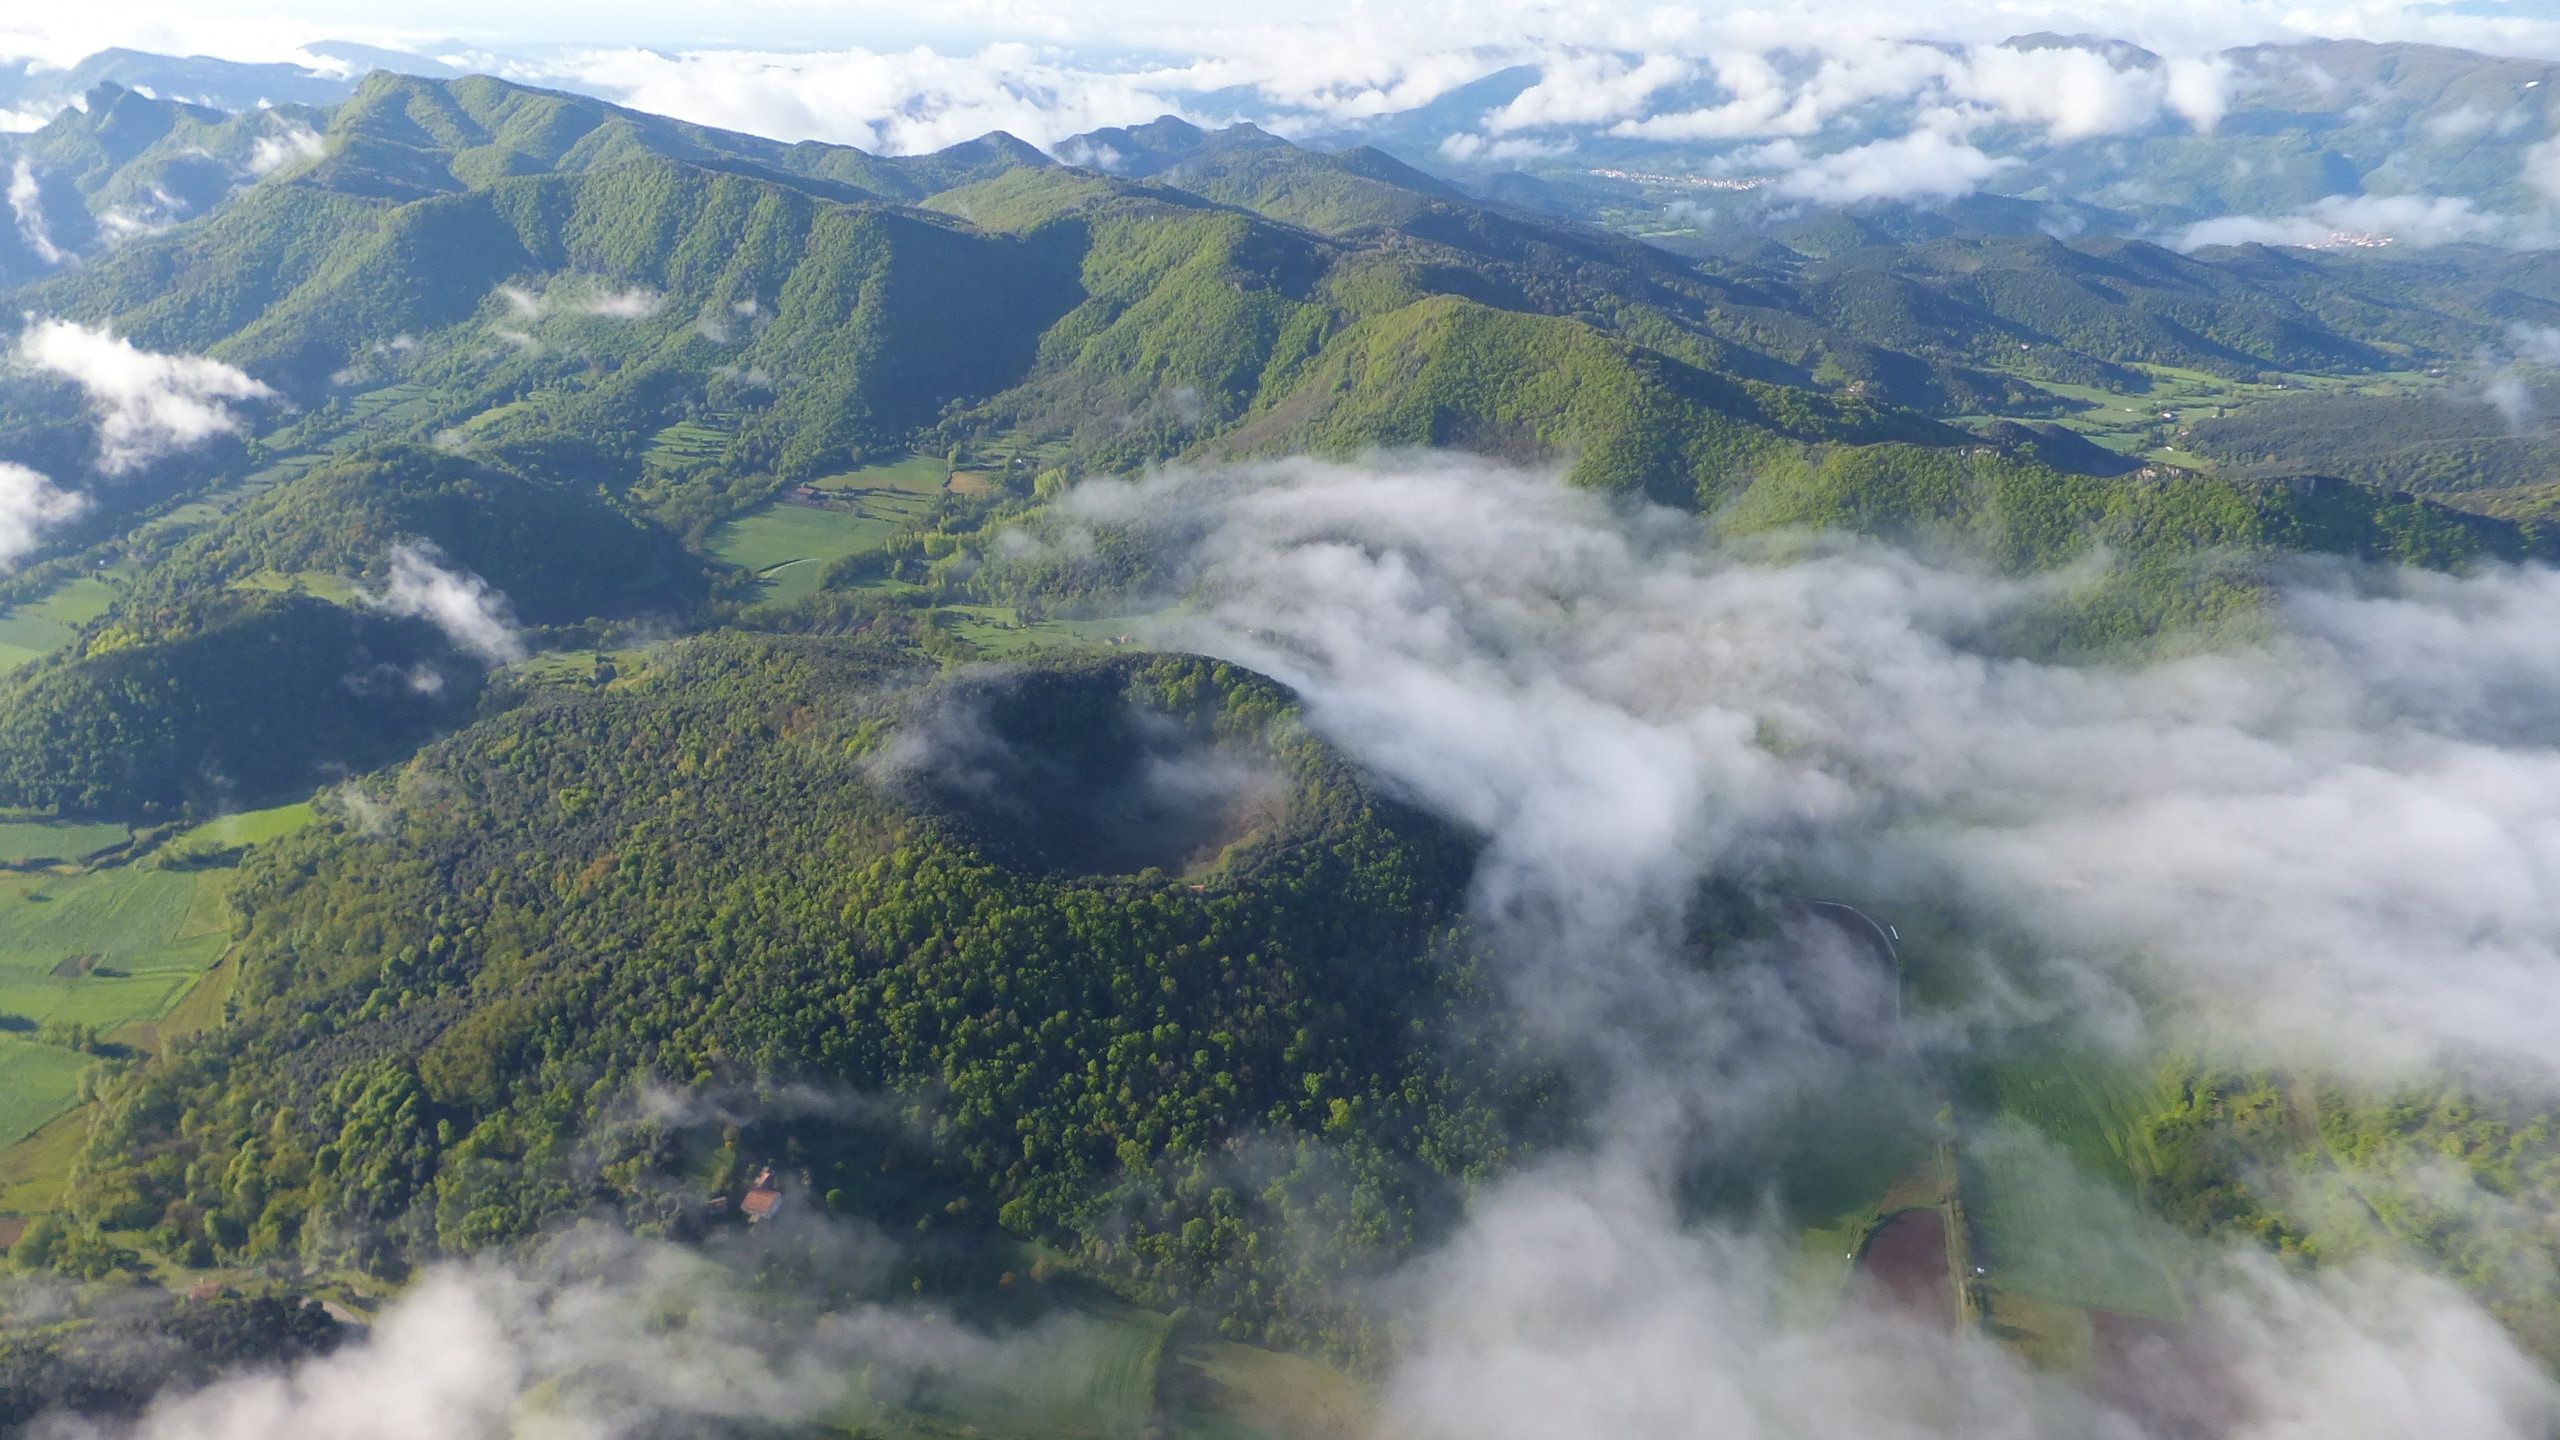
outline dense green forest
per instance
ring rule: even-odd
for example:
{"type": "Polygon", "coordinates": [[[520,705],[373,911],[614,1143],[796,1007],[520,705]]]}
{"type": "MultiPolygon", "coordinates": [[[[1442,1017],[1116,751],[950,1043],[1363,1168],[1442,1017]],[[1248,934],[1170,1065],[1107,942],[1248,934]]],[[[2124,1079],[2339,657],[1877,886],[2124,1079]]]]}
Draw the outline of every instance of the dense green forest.
{"type": "MultiPolygon", "coordinates": [[[[1469,859],[1464,840],[1385,798],[1299,727],[1286,695],[1215,662],[1166,658],[1083,662],[965,686],[913,686],[910,663],[863,641],[717,639],[680,646],[644,678],[531,703],[434,748],[383,782],[381,834],[345,818],[275,847],[243,882],[235,1022],[148,1063],[116,1090],[90,1141],[71,1216],[205,1264],[289,1256],[386,1270],[532,1235],[549,1220],[608,1204],[640,1228],[687,1233],[723,1185],[673,1128],[633,1117],[643,1088],[800,1080],[890,1098],[926,1132],[965,1206],[1167,1303],[1204,1305],[1242,1334],[1358,1349],[1357,1277],[1447,1221],[1464,1183],[1512,1157],[1547,1095],[1523,1057],[1413,1045],[1417,1027],[1441,1035],[1483,997],[1454,926],[1469,859]],[[1147,771],[1214,756],[1261,771],[1205,831],[1193,790],[1146,805],[1147,771]],[[1308,1254],[1257,1243],[1289,1224],[1332,1239],[1308,1254]],[[1111,742],[1139,728],[1158,750],[1111,742]]],[[[860,1214],[883,1180],[860,1130],[807,1148],[812,1188],[860,1214]]]]}
{"type": "MultiPolygon", "coordinates": [[[[129,981],[43,909],[165,904],[206,967],[113,1034],[65,1017],[0,1038],[59,1085],[0,1158],[16,1268],[117,1291],[211,1274],[258,1292],[173,1307],[193,1379],[234,1358],[317,1354],[337,1333],[287,1296],[385,1294],[436,1260],[527,1246],[576,1216],[686,1242],[736,1235],[746,1179],[771,1165],[795,1204],[899,1236],[913,1293],[943,1298],[1065,1272],[1213,1336],[1376,1366],[1393,1346],[1367,1287],[1456,1226],[1478,1188],[1576,1133],[1566,1067],[1514,1035],[1468,911],[1480,843],[1326,745],[1281,686],[1222,661],[1140,651],[1129,613],[1196,595],[1175,507],[1107,520],[1060,503],[1090,478],[1440,446],[1545,467],[1622,505],[1697,516],[1700,541],[1765,554],[1829,531],[1873,537],[1985,574],[2077,577],[1973,645],[1982,655],[2108,663],[2258,637],[2273,589],[2298,566],[2481,570],[2554,557],[2547,446],[2459,389],[2514,314],[2560,310],[2560,270],[2528,253],[2381,258],[1808,219],[1790,239],[1678,253],[1468,193],[1387,157],[1169,121],[1097,133],[1115,168],[1069,166],[1003,135],[911,158],[756,139],[499,81],[372,75],[340,105],[235,115],[111,88],[27,138],[31,182],[72,228],[165,190],[187,213],[56,266],[0,233],[0,272],[21,312],[106,327],[150,351],[231,365],[276,392],[182,452],[108,478],[97,398],[61,374],[0,372],[0,454],[80,487],[88,502],[0,576],[0,923],[28,935],[29,985],[129,981]],[[235,837],[222,818],[254,805],[301,818],[235,837]]],[[[2560,1351],[2560,1289],[2428,1187],[2439,1163],[2520,1207],[2560,1206],[2548,1113],[2482,1080],[2374,1092],[2162,1056],[2095,1130],[2130,1155],[2107,1178],[2189,1232],[2246,1237],[2302,1264],[2413,1246],[2547,1354],[2560,1351]]],[[[111,1307],[0,1335],[0,1425],[52,1404],[128,1411],[148,1388],[111,1307]]],[[[1768,917],[1720,893],[1681,922],[1724,939],[1768,917]]],[[[2009,1118],[1990,1083],[1947,1112],[1949,1133],[2009,1118]]]]}

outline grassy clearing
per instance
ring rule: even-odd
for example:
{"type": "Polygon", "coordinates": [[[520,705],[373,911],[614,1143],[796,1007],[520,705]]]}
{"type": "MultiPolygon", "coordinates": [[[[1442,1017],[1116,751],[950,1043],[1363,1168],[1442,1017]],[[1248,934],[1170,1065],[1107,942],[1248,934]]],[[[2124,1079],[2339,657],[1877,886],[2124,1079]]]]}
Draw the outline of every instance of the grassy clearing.
{"type": "Polygon", "coordinates": [[[618,679],[630,679],[642,670],[657,648],[654,644],[610,649],[578,648],[540,652],[515,666],[517,673],[549,683],[592,683],[599,659],[609,661],[618,679]]]}
{"type": "Polygon", "coordinates": [[[120,588],[109,575],[70,576],[40,598],[9,607],[0,616],[0,674],[12,670],[70,644],[79,628],[108,610],[120,588]]]}
{"type": "Polygon", "coordinates": [[[2267,383],[2243,381],[2178,367],[2130,365],[2150,382],[2149,390],[2123,392],[2029,377],[2040,387],[2080,407],[2058,421],[2095,442],[2125,454],[2195,468],[2211,468],[2207,458],[2183,447],[2177,430],[2195,420],[2238,411],[2273,398],[2299,396],[2307,391],[2350,391],[2377,393],[2438,386],[2442,382],[2417,371],[2352,376],[2286,375],[2267,383]]]}
{"type": "MultiPolygon", "coordinates": [[[[1978,1055],[1957,1076],[1959,1095],[1968,1114],[1995,1118],[1968,1125],[1962,1144],[1963,1193],[1984,1253],[1995,1295],[2158,1318],[2174,1318],[2183,1313],[2178,1291],[2130,1198],[2140,1179],[2158,1168],[2149,1125],[2174,1099],[2166,1078],[2099,1052],[2055,1029],[2019,1031],[1978,1055]]],[[[2053,1328],[2021,1325],[2032,1339],[2053,1328]]]]}
{"type": "Polygon", "coordinates": [[[0,864],[19,865],[42,862],[74,862],[129,841],[132,831],[120,822],[81,822],[23,819],[0,819],[0,864]]]}
{"type": "Polygon", "coordinates": [[[2039,1368],[2067,1374],[2084,1374],[2093,1363],[2093,1326],[2087,1311],[2011,1291],[1996,1290],[1991,1294],[1986,1321],[1993,1334],[2039,1368]]]}
{"type": "Polygon", "coordinates": [[[913,520],[881,511],[867,496],[852,509],[842,509],[774,502],[716,527],[708,538],[707,548],[716,559],[751,571],[763,580],[761,600],[783,603],[816,591],[826,565],[839,558],[875,549],[912,526],[913,520]]]}
{"type": "Polygon", "coordinates": [[[1968,1109],[2007,1116],[2033,1128],[2094,1177],[2129,1187],[2157,1169],[2157,1158],[2149,1137],[2150,1122],[2174,1104],[2174,1089],[2164,1074],[2150,1073],[2095,1053],[2057,1030],[2020,1032],[1968,1065],[1958,1084],[1968,1109]]]}
{"type": "Polygon", "coordinates": [[[1185,1346],[1165,1363],[1174,1368],[1185,1401],[1171,1418],[1175,1433],[1196,1440],[1363,1440],[1377,1430],[1376,1403],[1358,1381],[1317,1361],[1238,1344],[1210,1342],[1185,1346]]]}
{"type": "Polygon", "coordinates": [[[0,1213],[42,1208],[48,1185],[58,1192],[79,1127],[63,1115],[76,1102],[78,1078],[94,1057],[34,1041],[32,1030],[55,1019],[91,1025],[115,1042],[147,1050],[218,1021],[235,975],[234,967],[216,964],[228,939],[228,889],[240,852],[310,824],[313,810],[307,802],[221,817],[167,839],[146,857],[74,873],[0,873],[0,1014],[13,1029],[0,1030],[0,1147],[0,1213]]]}
{"type": "Polygon", "coordinates": [[[727,427],[698,420],[685,420],[665,427],[654,436],[642,456],[643,469],[654,472],[679,474],[719,464],[724,458],[731,435],[727,427]]]}
{"type": "Polygon", "coordinates": [[[929,497],[941,491],[950,472],[945,458],[918,454],[896,461],[830,476],[811,482],[811,488],[830,493],[885,491],[929,497]]]}
{"type": "Polygon", "coordinates": [[[219,925],[207,925],[199,892],[226,886],[228,874],[215,870],[182,871],[143,866],[122,866],[74,875],[0,875],[0,985],[22,974],[50,978],[69,956],[96,956],[90,977],[195,974],[209,964],[222,939],[219,925]]]}
{"type": "Polygon", "coordinates": [[[76,1051],[39,1043],[20,1034],[0,1035],[0,1144],[15,1145],[67,1111],[76,1102],[80,1075],[93,1062],[89,1056],[76,1051]]]}
{"type": "Polygon", "coordinates": [[[1126,616],[1095,619],[1046,619],[1024,623],[1013,606],[969,604],[940,607],[936,613],[944,619],[952,632],[972,645],[983,659],[1011,659],[1051,650],[1102,646],[1122,637],[1133,637],[1152,616],[1126,616]]]}
{"type": "Polygon", "coordinates": [[[315,819],[310,801],[221,816],[194,827],[164,842],[157,852],[162,863],[174,865],[199,864],[297,831],[315,819]]]}
{"type": "Polygon", "coordinates": [[[53,1118],[22,1139],[0,1150],[0,1215],[28,1215],[57,1206],[67,1188],[71,1169],[88,1131],[84,1112],[69,1112],[53,1118]]]}
{"type": "Polygon", "coordinates": [[[854,1432],[867,1435],[1055,1437],[1059,1440],[1136,1440],[1151,1433],[1157,1376],[1173,1323],[1169,1315],[1127,1307],[1091,1310],[1053,1328],[1044,1342],[1028,1349],[1023,1363],[988,1372],[960,1375],[936,1383],[907,1410],[846,1416],[854,1432]]]}
{"type": "Polygon", "coordinates": [[[2088,1174],[2059,1149],[2018,1124],[2002,1123],[1968,1132],[1963,1151],[1963,1193],[1992,1290],[2053,1304],[2160,1319],[2182,1318],[2185,1309],[2150,1226],[2120,1189],[2088,1174]]]}
{"type": "Polygon", "coordinates": [[[341,605],[355,606],[361,598],[360,588],[351,578],[318,571],[285,573],[269,570],[263,570],[231,581],[232,589],[279,593],[300,591],[322,600],[341,605]]]}

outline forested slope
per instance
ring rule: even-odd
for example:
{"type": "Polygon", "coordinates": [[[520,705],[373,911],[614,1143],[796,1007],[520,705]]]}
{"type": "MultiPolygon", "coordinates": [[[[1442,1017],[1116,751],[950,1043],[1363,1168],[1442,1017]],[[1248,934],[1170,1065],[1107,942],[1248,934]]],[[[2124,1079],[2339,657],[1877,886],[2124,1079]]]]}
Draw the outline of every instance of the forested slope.
{"type": "MultiPolygon", "coordinates": [[[[646,680],[531,704],[434,747],[378,791],[387,830],[348,820],[280,846],[246,883],[235,1023],[152,1062],[122,1088],[92,1138],[74,1213],[201,1262],[293,1255],[385,1269],[529,1235],[549,1219],[603,1205],[647,1229],[691,1230],[718,1181],[674,1127],[635,1118],[643,1089],[793,1081],[895,1102],[968,1201],[1018,1235],[1052,1240],[1142,1293],[1207,1306],[1250,1332],[1349,1344],[1347,1282],[1448,1216],[1458,1182],[1508,1155],[1531,1081],[1493,1055],[1444,1048],[1478,993],[1451,926],[1469,862],[1463,841],[1387,799],[1298,727],[1287,695],[1232,667],[1173,656],[1073,663],[964,687],[905,688],[905,662],[857,643],[720,638],[688,643],[646,680]],[[1150,785],[1188,785],[1214,761],[1242,772],[1217,832],[1095,841],[1095,827],[1152,806],[1179,828],[1220,803],[1192,787],[1148,800],[1150,785]]],[[[794,1154],[845,1209],[885,1205],[873,1144],[835,1124],[794,1154]]]]}

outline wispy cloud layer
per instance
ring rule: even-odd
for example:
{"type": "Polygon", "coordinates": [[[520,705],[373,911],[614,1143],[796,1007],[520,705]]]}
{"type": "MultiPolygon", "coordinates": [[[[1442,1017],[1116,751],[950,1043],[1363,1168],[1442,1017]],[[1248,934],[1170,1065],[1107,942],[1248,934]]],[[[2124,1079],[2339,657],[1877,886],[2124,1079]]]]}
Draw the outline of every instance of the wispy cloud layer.
{"type": "Polygon", "coordinates": [[[239,402],[275,398],[274,390],[228,364],[203,356],[169,354],[142,349],[104,327],[68,321],[31,319],[19,338],[15,353],[22,364],[73,382],[83,390],[98,418],[98,469],[109,474],[125,472],[240,429],[239,402]]]}
{"type": "Polygon", "coordinates": [[[388,582],[382,594],[367,597],[372,605],[388,613],[424,619],[441,631],[455,646],[494,665],[521,660],[527,653],[506,597],[489,586],[479,575],[445,565],[443,556],[431,545],[413,542],[396,545],[390,553],[388,582]]]}
{"type": "Polygon", "coordinates": [[[44,531],[78,516],[87,507],[87,497],[58,488],[49,477],[25,465],[0,461],[0,573],[4,573],[38,544],[44,531]]]}
{"type": "Polygon", "coordinates": [[[1217,581],[1211,627],[1191,639],[1275,673],[1306,694],[1318,722],[1368,763],[1490,839],[1482,882],[1499,913],[1548,915],[1563,952],[1616,958],[1538,974],[1538,1014],[1597,1031],[1659,1009],[1646,937],[1707,877],[1851,887],[1884,901],[1966,906],[1971,931],[2029,936],[2033,990],[2150,995],[2213,1014],[2244,1061],[2298,1060],[2361,1075],[2402,1075],[2463,1055],[2502,1055],[2560,1087],[2560,1044],[2538,1018],[2560,1009],[2560,834],[2543,822],[2560,804],[2560,659],[2541,638],[2560,611],[2560,573],[2538,568],[2457,578],[2412,573],[2360,590],[2306,576],[2273,611],[2276,633],[2260,646],[2141,666],[2074,666],[1983,653],[1970,638],[2079,581],[1999,582],[1860,545],[1771,560],[1708,543],[1670,517],[1621,518],[1597,498],[1478,461],[1423,457],[1379,471],[1296,462],[1211,481],[1092,489],[1091,514],[1174,537],[1217,581]]]}

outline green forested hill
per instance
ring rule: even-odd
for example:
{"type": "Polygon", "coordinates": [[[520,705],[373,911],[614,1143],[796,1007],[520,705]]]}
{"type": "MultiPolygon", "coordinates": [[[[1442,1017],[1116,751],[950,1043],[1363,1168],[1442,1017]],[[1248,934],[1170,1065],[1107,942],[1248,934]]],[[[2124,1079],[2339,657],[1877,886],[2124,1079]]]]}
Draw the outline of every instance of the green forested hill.
{"type": "Polygon", "coordinates": [[[156,615],[148,633],[108,622],[76,649],[36,663],[12,676],[0,698],[0,804],[80,814],[164,813],[188,802],[210,812],[386,762],[467,713],[480,686],[480,671],[424,622],[358,612],[307,596],[216,593],[196,596],[156,615]]]}
{"type": "MultiPolygon", "coordinates": [[[[2530,254],[2376,262],[1861,222],[1695,258],[1472,198],[1370,151],[1322,155],[1261,132],[1160,123],[1091,135],[1060,164],[1000,135],[921,158],[767,142],[497,81],[374,77],[335,109],[234,120],[124,91],[17,144],[46,201],[97,220],[212,156],[185,208],[61,262],[12,251],[13,304],[238,367],[281,393],[208,442],[122,478],[95,473],[105,396],[60,375],[0,373],[0,459],[38,465],[91,502],[0,582],[15,669],[0,681],[0,810],[28,846],[0,918],[149,879],[213,967],[111,1039],[66,1026],[10,1041],[90,1105],[44,1133],[53,1186],[20,1185],[21,1264],[87,1275],[212,1270],[371,1285],[592,1214],[679,1239],[721,1231],[745,1175],[773,1163],[798,1202],[992,1262],[975,1295],[1058,1269],[1188,1314],[1199,1331],[1374,1355],[1362,1284],[1460,1214],[1470,1187],[1568,1130],[1573,1096],[1496,1024],[1464,915],[1476,848],[1311,736],[1287,693],[1230,665],[1123,651],[1128,612],[1181,589],[1174,556],[1058,500],[1087,477],[1264,456],[1445,445],[1558,467],[1571,482],[1692,512],[1723,538],[1849,530],[2018,576],[2086,566],[2029,618],[1966,641],[1994,654],[2123,656],[2248,630],[2293,555],[2452,568],[2551,554],[2551,531],[2412,498],[2391,463],[2301,471],[2326,415],[2365,416],[2333,454],[2402,413],[2366,389],[2436,386],[2560,296],[2560,269],[2530,254]],[[172,885],[217,843],[176,826],[256,800],[319,821],[172,885]],[[387,600],[404,548],[447,567],[435,603],[387,600]],[[472,647],[474,619],[524,634],[472,647]]],[[[2198,1225],[2281,1223],[2233,1209],[2223,1097],[2143,1098],[2156,1207],[2198,1225]]],[[[2368,1136],[2380,1098],[2322,1111],[2340,1146],[2433,1143],[2430,1123],[2368,1136]]],[[[86,984],[106,948],[26,953],[29,985],[86,984]]]]}
{"type": "MultiPolygon", "coordinates": [[[[244,885],[235,1023],[150,1063],[122,1089],[92,1140],[76,1213],[203,1262],[298,1254],[383,1268],[527,1235],[550,1218],[604,1205],[649,1228],[697,1225],[720,1163],[667,1125],[635,1124],[602,1139],[589,1122],[654,1084],[691,1088],[763,1076],[892,1097],[925,1128],[967,1202],[1152,1296],[1204,1304],[1257,1332],[1348,1343],[1339,1281],[1445,1218],[1455,1182],[1504,1156],[1517,1074],[1426,1042],[1476,995],[1462,951],[1446,940],[1469,864],[1460,840],[1391,801],[1298,727],[1287,695],[1223,664],[1174,657],[1085,662],[957,687],[907,689],[900,659],[853,643],[722,638],[689,643],[645,680],[523,707],[431,749],[377,792],[387,832],[342,822],[280,846],[244,885]],[[1161,767],[1213,758],[1249,773],[1217,804],[1190,789],[1148,798],[1161,767]]],[[[787,1147],[835,1204],[859,1211],[891,1202],[867,1140],[783,1123],[754,1143],[787,1147]]]]}
{"type": "Polygon", "coordinates": [[[571,624],[590,617],[649,613],[679,619],[702,601],[706,586],[702,565],[668,534],[623,512],[601,494],[526,476],[481,460],[425,447],[385,445],[319,463],[300,476],[274,485],[155,561],[109,619],[148,629],[155,607],[179,604],[191,592],[294,580],[326,587],[332,580],[378,590],[395,546],[423,544],[506,595],[516,619],[537,626],[571,624]]]}

